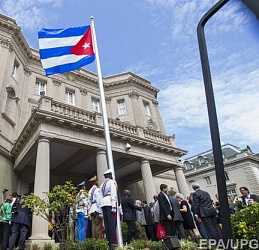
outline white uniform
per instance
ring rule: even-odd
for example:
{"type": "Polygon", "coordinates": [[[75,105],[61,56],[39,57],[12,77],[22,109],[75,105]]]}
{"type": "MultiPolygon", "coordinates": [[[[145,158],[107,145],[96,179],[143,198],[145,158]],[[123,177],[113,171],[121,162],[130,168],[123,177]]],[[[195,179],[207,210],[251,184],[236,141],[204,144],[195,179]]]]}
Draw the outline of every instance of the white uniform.
{"type": "Polygon", "coordinates": [[[117,185],[116,181],[112,180],[113,179],[106,178],[103,182],[101,186],[100,185],[101,195],[101,207],[107,206],[111,206],[113,208],[118,208],[117,190],[117,185]]]}
{"type": "Polygon", "coordinates": [[[89,191],[88,195],[89,207],[89,214],[96,212],[100,214],[102,214],[101,203],[101,197],[100,188],[97,187],[97,185],[93,185],[89,191]]]}
{"type": "Polygon", "coordinates": [[[88,205],[88,200],[86,191],[82,190],[79,190],[81,191],[77,194],[76,199],[76,213],[82,212],[83,213],[86,215],[87,212],[86,209],[88,205]]]}

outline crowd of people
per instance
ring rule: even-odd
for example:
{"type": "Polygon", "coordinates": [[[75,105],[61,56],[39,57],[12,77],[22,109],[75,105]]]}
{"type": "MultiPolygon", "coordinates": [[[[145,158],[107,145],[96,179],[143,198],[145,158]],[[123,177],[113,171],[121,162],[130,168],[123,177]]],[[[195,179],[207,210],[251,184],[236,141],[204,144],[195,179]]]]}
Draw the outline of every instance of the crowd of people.
{"type": "MultiPolygon", "coordinates": [[[[123,220],[127,223],[128,231],[124,241],[125,244],[129,243],[132,239],[139,239],[139,235],[135,223],[136,222],[140,224],[145,237],[150,240],[159,240],[163,237],[158,231],[162,227],[164,228],[166,236],[173,236],[179,239],[186,239],[189,237],[193,242],[198,243],[197,231],[202,239],[212,239],[219,241],[222,237],[222,224],[220,218],[220,209],[219,198],[216,193],[214,202],[209,193],[200,189],[200,188],[198,183],[193,183],[192,186],[193,190],[188,197],[185,198],[181,193],[174,193],[168,189],[168,185],[164,184],[160,184],[160,192],[158,195],[154,195],[154,201],[149,204],[148,206],[146,201],[135,200],[135,204],[130,196],[130,190],[124,190],[122,204],[123,220]]],[[[259,202],[259,196],[250,193],[247,187],[240,187],[239,190],[242,196],[236,197],[233,201],[230,196],[228,198],[230,215],[239,210],[251,205],[256,202],[259,202]]]]}
{"type": "MultiPolygon", "coordinates": [[[[136,228],[138,223],[142,229],[140,237],[154,241],[160,240],[162,237],[158,232],[158,228],[164,228],[166,236],[174,236],[180,239],[185,239],[189,237],[194,242],[198,243],[197,230],[202,238],[207,239],[214,239],[218,241],[222,239],[219,197],[215,194],[215,202],[206,191],[201,190],[198,183],[193,183],[192,187],[194,191],[187,197],[168,189],[168,185],[164,184],[160,184],[160,192],[154,195],[154,200],[148,204],[145,200],[134,200],[132,199],[130,190],[124,190],[120,206],[118,202],[118,189],[116,181],[113,178],[111,170],[108,170],[103,173],[105,179],[99,187],[96,175],[89,180],[91,184],[91,188],[87,191],[85,180],[78,185],[79,190],[75,198],[75,208],[69,210],[69,224],[67,238],[73,241],[81,242],[88,238],[101,239],[105,237],[108,241],[111,249],[118,243],[116,227],[118,217],[127,224],[127,233],[123,238],[123,243],[128,244],[134,239],[140,239],[139,230],[136,228]]],[[[15,192],[11,195],[7,195],[1,206],[0,213],[0,240],[1,250],[12,249],[16,247],[20,249],[25,249],[25,240],[30,236],[31,222],[32,216],[28,208],[22,206],[20,202],[23,198],[15,192]]],[[[235,213],[235,211],[251,205],[255,202],[259,202],[259,196],[250,193],[247,187],[240,187],[239,190],[242,195],[232,201],[229,197],[229,207],[230,213],[235,213]]],[[[53,227],[49,227],[49,236],[58,241],[53,227]]],[[[53,215],[52,225],[56,222],[53,215]]]]}

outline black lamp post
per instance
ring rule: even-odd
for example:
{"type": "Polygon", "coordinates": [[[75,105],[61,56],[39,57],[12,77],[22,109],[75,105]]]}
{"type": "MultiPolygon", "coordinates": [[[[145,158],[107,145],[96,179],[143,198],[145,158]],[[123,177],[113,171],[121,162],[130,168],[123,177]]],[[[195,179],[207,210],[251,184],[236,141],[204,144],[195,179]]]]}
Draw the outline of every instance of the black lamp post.
{"type": "Polygon", "coordinates": [[[209,120],[211,136],[215,168],[217,184],[220,205],[223,235],[224,245],[231,249],[231,244],[228,244],[232,238],[232,231],[231,227],[230,214],[228,202],[224,167],[220,140],[216,109],[212,84],[210,69],[207,50],[205,38],[204,29],[205,25],[210,18],[221,8],[230,0],[220,0],[203,16],[199,23],[197,27],[197,33],[201,60],[203,75],[205,90],[207,105],[209,120]]]}
{"type": "Polygon", "coordinates": [[[259,18],[259,1],[257,0],[242,0],[242,3],[243,1],[245,5],[246,3],[247,7],[249,7],[250,8],[257,18],[258,20],[259,18]]]}
{"type": "MultiPolygon", "coordinates": [[[[227,196],[227,192],[224,167],[222,154],[218,124],[214,96],[212,83],[209,63],[204,30],[205,25],[209,19],[230,0],[220,0],[202,17],[197,27],[197,32],[199,47],[202,68],[205,90],[206,98],[209,120],[211,136],[214,159],[215,169],[217,182],[218,192],[220,204],[222,225],[223,235],[223,239],[226,249],[232,249],[232,244],[229,243],[232,238],[232,233],[230,215],[228,200],[227,196]]],[[[242,0],[253,12],[259,20],[259,0],[242,0]]]]}

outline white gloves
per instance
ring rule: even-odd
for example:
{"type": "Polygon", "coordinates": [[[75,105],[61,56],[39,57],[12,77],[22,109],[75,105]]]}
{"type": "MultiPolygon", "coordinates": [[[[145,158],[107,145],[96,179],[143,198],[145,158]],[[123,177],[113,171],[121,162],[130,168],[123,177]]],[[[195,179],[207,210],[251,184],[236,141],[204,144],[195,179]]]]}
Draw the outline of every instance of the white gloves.
{"type": "Polygon", "coordinates": [[[112,207],[111,211],[112,213],[116,213],[117,211],[118,210],[114,207],[112,207]]]}

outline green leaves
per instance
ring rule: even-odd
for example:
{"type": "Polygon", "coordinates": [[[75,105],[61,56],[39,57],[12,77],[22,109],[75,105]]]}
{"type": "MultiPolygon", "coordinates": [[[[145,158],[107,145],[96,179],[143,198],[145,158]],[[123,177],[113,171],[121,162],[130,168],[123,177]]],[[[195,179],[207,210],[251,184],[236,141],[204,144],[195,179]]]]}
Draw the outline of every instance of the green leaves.
{"type": "Polygon", "coordinates": [[[75,200],[77,189],[71,182],[67,181],[64,185],[58,185],[54,186],[51,192],[47,193],[43,193],[42,197],[36,195],[32,193],[21,200],[21,204],[27,207],[36,215],[41,217],[49,222],[57,233],[57,235],[59,238],[60,242],[64,242],[65,238],[65,229],[68,225],[69,213],[69,209],[74,209],[75,205],[75,200]]]}
{"type": "Polygon", "coordinates": [[[259,215],[259,203],[254,203],[253,205],[246,207],[232,215],[231,214],[232,231],[234,239],[245,239],[250,240],[254,239],[259,240],[259,219],[258,221],[259,215]]]}

